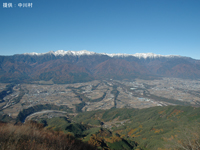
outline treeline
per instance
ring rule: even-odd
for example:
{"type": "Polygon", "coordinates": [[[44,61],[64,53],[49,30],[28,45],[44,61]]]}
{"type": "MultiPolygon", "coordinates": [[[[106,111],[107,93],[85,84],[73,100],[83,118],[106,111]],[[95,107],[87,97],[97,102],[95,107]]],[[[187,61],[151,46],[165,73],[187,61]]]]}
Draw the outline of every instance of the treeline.
{"type": "Polygon", "coordinates": [[[21,111],[19,113],[16,120],[17,122],[21,121],[19,122],[24,122],[25,118],[31,114],[39,111],[46,110],[59,110],[63,111],[72,112],[72,111],[68,106],[64,105],[59,106],[51,104],[46,104],[44,105],[36,105],[32,107],[30,107],[26,109],[24,109],[21,111]]]}
{"type": "Polygon", "coordinates": [[[116,108],[116,104],[117,106],[116,101],[119,94],[119,91],[117,89],[117,85],[114,85],[113,87],[113,91],[112,89],[111,94],[115,95],[114,96],[114,108],[116,108]]]}

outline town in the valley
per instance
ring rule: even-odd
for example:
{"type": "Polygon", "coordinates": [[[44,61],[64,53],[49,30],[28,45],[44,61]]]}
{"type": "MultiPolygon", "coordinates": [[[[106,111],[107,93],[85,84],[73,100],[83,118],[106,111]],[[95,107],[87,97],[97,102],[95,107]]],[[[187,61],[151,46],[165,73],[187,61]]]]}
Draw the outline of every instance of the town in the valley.
{"type": "Polygon", "coordinates": [[[101,109],[120,108],[137,108],[139,109],[157,106],[178,105],[183,105],[200,106],[200,95],[198,91],[200,90],[200,80],[195,80],[172,78],[161,78],[163,79],[148,80],[136,79],[131,81],[129,80],[116,80],[112,79],[104,80],[96,80],[89,82],[84,83],[64,84],[45,84],[45,82],[35,82],[31,84],[17,84],[10,86],[9,84],[1,83],[0,86],[0,92],[4,92],[4,96],[0,104],[1,113],[7,114],[12,117],[16,118],[20,111],[24,109],[38,105],[51,104],[59,106],[64,105],[68,106],[73,112],[77,111],[76,107],[79,106],[79,111],[89,111],[101,109]]]}

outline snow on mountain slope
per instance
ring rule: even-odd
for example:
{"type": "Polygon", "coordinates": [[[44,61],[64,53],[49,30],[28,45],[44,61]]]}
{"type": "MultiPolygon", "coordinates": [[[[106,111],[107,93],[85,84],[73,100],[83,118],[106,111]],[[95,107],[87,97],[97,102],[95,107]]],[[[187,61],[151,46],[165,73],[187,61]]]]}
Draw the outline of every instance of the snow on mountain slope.
{"type": "Polygon", "coordinates": [[[111,57],[117,57],[115,56],[120,57],[124,57],[133,56],[139,58],[139,59],[144,58],[144,59],[149,58],[158,58],[165,57],[172,58],[177,57],[181,57],[183,56],[175,55],[163,55],[151,53],[143,53],[129,54],[123,54],[120,53],[116,54],[105,54],[111,57]]]}
{"type": "Polygon", "coordinates": [[[24,55],[35,55],[40,56],[38,55],[52,54],[56,56],[75,55],[73,56],[88,55],[106,55],[110,57],[124,57],[133,56],[139,58],[139,59],[144,58],[144,59],[151,58],[158,58],[165,57],[170,58],[179,57],[183,57],[179,55],[163,55],[151,53],[144,53],[128,54],[124,54],[120,53],[116,54],[98,53],[92,52],[86,50],[76,51],[69,51],[59,50],[57,51],[50,51],[46,53],[34,53],[36,52],[30,53],[24,53],[24,55]]]}
{"type": "Polygon", "coordinates": [[[91,52],[86,50],[76,51],[69,51],[59,50],[57,51],[53,52],[55,51],[50,51],[46,53],[38,53],[32,52],[34,53],[24,53],[24,55],[37,55],[40,56],[38,55],[52,54],[56,56],[61,55],[61,56],[68,55],[90,55],[97,54],[95,52],[91,52]]]}

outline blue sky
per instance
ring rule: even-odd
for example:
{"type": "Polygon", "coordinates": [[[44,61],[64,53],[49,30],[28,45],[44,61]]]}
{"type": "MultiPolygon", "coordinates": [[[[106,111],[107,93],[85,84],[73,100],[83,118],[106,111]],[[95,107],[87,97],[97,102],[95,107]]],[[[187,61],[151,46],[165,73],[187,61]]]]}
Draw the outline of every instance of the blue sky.
{"type": "Polygon", "coordinates": [[[99,53],[125,53],[130,54],[151,52],[156,54],[169,55],[169,54],[187,56],[197,59],[200,59],[200,0],[19,0],[1,0],[0,15],[0,55],[12,55],[18,53],[35,52],[42,53],[50,51],[65,50],[72,50],[76,51],[83,50],[93,51],[99,53]],[[18,5],[20,3],[33,3],[33,8],[24,8],[14,7],[14,4],[18,5]],[[13,8],[3,8],[3,3],[13,3],[13,8]]]}

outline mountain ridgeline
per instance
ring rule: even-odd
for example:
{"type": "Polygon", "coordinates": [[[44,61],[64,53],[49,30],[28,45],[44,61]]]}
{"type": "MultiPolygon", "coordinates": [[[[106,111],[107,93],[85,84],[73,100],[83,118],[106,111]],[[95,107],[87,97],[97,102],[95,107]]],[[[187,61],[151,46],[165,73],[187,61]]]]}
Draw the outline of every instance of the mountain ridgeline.
{"type": "Polygon", "coordinates": [[[67,83],[84,82],[96,79],[131,79],[141,77],[139,78],[151,79],[155,77],[169,77],[188,78],[193,79],[200,78],[200,60],[196,60],[188,57],[176,56],[165,56],[153,54],[151,55],[130,55],[124,54],[120,55],[118,54],[114,55],[110,54],[100,54],[92,52],[84,51],[78,51],[81,53],[71,53],[64,51],[60,51],[64,53],[58,53],[59,51],[55,52],[50,52],[42,54],[19,54],[11,56],[0,56],[0,82],[17,82],[15,83],[25,82],[40,81],[42,80],[47,81],[51,81],[54,83],[67,83]]]}

